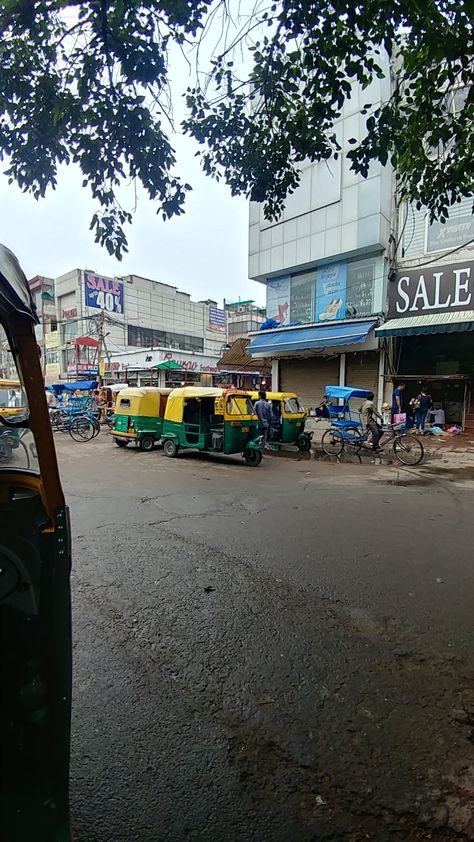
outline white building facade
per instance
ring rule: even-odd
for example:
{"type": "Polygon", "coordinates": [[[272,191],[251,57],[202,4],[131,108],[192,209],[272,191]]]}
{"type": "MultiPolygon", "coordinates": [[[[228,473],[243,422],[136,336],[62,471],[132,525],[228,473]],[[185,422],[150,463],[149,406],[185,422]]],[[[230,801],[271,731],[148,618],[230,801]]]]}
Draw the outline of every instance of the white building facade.
{"type": "Polygon", "coordinates": [[[350,141],[364,137],[366,117],[360,112],[367,102],[375,108],[389,97],[389,79],[377,79],[363,92],[356,85],[350,100],[346,102],[334,130],[342,151],[338,158],[319,163],[302,164],[300,186],[287,200],[283,215],[275,222],[266,221],[261,205],[251,202],[249,233],[249,277],[266,285],[266,318],[275,320],[275,327],[252,335],[249,351],[254,358],[272,357],[272,388],[296,391],[307,408],[319,406],[326,385],[349,385],[374,390],[380,404],[383,398],[384,370],[384,343],[374,334],[385,308],[392,218],[393,176],[391,169],[374,162],[366,179],[354,174],[345,155],[353,145],[350,141]]]}
{"type": "Polygon", "coordinates": [[[90,378],[99,375],[99,358],[103,362],[101,375],[109,368],[109,362],[115,353],[160,348],[177,352],[206,355],[217,362],[226,340],[224,312],[213,302],[193,302],[189,294],[180,291],[175,287],[135,275],[118,278],[109,278],[88,270],[75,269],[55,279],[55,293],[60,333],[60,378],[90,378]]]}

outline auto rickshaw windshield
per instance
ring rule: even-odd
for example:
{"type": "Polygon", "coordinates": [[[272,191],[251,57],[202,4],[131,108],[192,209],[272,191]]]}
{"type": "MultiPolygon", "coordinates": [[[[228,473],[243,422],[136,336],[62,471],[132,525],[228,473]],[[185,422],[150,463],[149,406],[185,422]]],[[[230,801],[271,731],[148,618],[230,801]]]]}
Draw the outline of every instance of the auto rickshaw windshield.
{"type": "Polygon", "coordinates": [[[284,408],[286,413],[291,414],[301,413],[303,411],[301,407],[297,398],[293,397],[291,398],[286,398],[284,401],[284,408]]]}
{"type": "Polygon", "coordinates": [[[8,338],[2,325],[0,323],[0,470],[5,471],[18,470],[39,473],[39,466],[35,441],[33,433],[28,426],[29,411],[26,393],[21,383],[21,374],[18,370],[14,355],[11,350],[8,338]]]}
{"type": "Polygon", "coordinates": [[[244,395],[228,395],[226,403],[226,413],[229,415],[243,415],[247,416],[255,414],[250,398],[244,395]]]}

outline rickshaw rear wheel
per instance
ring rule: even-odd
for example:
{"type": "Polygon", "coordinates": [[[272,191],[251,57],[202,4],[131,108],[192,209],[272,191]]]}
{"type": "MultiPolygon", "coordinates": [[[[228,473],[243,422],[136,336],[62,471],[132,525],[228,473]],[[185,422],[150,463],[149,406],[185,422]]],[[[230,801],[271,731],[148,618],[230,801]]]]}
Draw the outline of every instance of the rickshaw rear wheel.
{"type": "Polygon", "coordinates": [[[262,452],[257,449],[248,449],[244,451],[244,457],[246,464],[250,466],[255,467],[259,466],[262,460],[262,452]]]}
{"type": "Polygon", "coordinates": [[[298,450],[304,452],[309,452],[311,449],[311,443],[310,439],[305,441],[301,442],[296,446],[298,446],[298,450]]]}
{"type": "Polygon", "coordinates": [[[344,440],[342,434],[338,431],[330,429],[324,433],[321,442],[323,451],[328,455],[337,456],[341,454],[344,448],[344,440]]]}
{"type": "Polygon", "coordinates": [[[175,442],[171,440],[166,440],[163,444],[163,451],[164,455],[171,458],[177,456],[178,448],[175,442]]]}
{"type": "Polygon", "coordinates": [[[155,440],[154,440],[153,436],[149,435],[144,435],[146,436],[141,437],[139,443],[140,450],[146,452],[151,451],[154,447],[155,440]]]}
{"type": "Polygon", "coordinates": [[[116,445],[120,447],[127,447],[129,443],[129,439],[117,438],[119,437],[114,437],[116,445]]]}

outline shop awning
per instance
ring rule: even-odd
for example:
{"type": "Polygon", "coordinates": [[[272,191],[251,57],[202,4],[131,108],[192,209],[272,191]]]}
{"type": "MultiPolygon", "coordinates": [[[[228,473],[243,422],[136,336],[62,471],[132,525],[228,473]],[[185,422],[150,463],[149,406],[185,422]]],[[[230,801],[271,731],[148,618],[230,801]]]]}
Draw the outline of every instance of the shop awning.
{"type": "Polygon", "coordinates": [[[448,312],[391,319],[375,330],[377,337],[398,336],[407,336],[425,334],[448,333],[474,330],[474,309],[461,312],[448,312]]]}
{"type": "Polygon", "coordinates": [[[369,333],[377,324],[376,320],[364,321],[344,322],[328,325],[321,325],[310,327],[284,329],[279,331],[265,331],[254,337],[246,350],[251,354],[272,354],[298,350],[321,349],[326,347],[350,345],[363,343],[367,338],[369,333]]]}
{"type": "Polygon", "coordinates": [[[177,363],[172,360],[165,360],[152,367],[157,370],[170,370],[181,371],[183,368],[183,366],[177,363]]]}

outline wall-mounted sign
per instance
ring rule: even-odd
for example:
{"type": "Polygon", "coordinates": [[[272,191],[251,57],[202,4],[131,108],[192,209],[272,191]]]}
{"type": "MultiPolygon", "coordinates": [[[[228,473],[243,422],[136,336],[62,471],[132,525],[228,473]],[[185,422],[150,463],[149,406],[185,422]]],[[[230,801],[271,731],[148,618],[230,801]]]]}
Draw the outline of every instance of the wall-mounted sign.
{"type": "Polygon", "coordinates": [[[267,318],[276,320],[282,326],[287,325],[290,320],[290,276],[272,280],[267,282],[267,318]]]}
{"type": "Polygon", "coordinates": [[[344,319],[346,314],[346,297],[347,267],[346,263],[336,263],[323,266],[317,268],[316,298],[315,305],[315,321],[330,321],[340,319],[344,319]]]}
{"type": "Polygon", "coordinates": [[[124,287],[123,283],[113,279],[92,274],[94,273],[84,272],[85,284],[85,302],[86,306],[97,309],[101,309],[111,313],[123,314],[124,310],[124,287]]]}
{"type": "Polygon", "coordinates": [[[470,214],[444,223],[437,221],[428,226],[426,252],[432,252],[450,249],[464,244],[474,239],[474,215],[470,214]]]}
{"type": "Polygon", "coordinates": [[[225,332],[226,325],[225,314],[225,310],[218,308],[209,306],[209,329],[221,332],[225,332]]]}
{"type": "Polygon", "coordinates": [[[435,264],[430,267],[421,267],[404,271],[400,269],[389,284],[389,304],[388,317],[393,318],[440,312],[453,312],[474,309],[474,261],[467,261],[451,265],[443,265],[435,264]]]}
{"type": "Polygon", "coordinates": [[[62,318],[64,319],[68,319],[77,317],[77,308],[71,308],[67,309],[63,309],[62,314],[62,318]]]}
{"type": "Polygon", "coordinates": [[[370,258],[365,261],[359,261],[347,264],[346,305],[346,318],[368,315],[373,312],[373,298],[375,267],[375,260],[370,258]]]}

